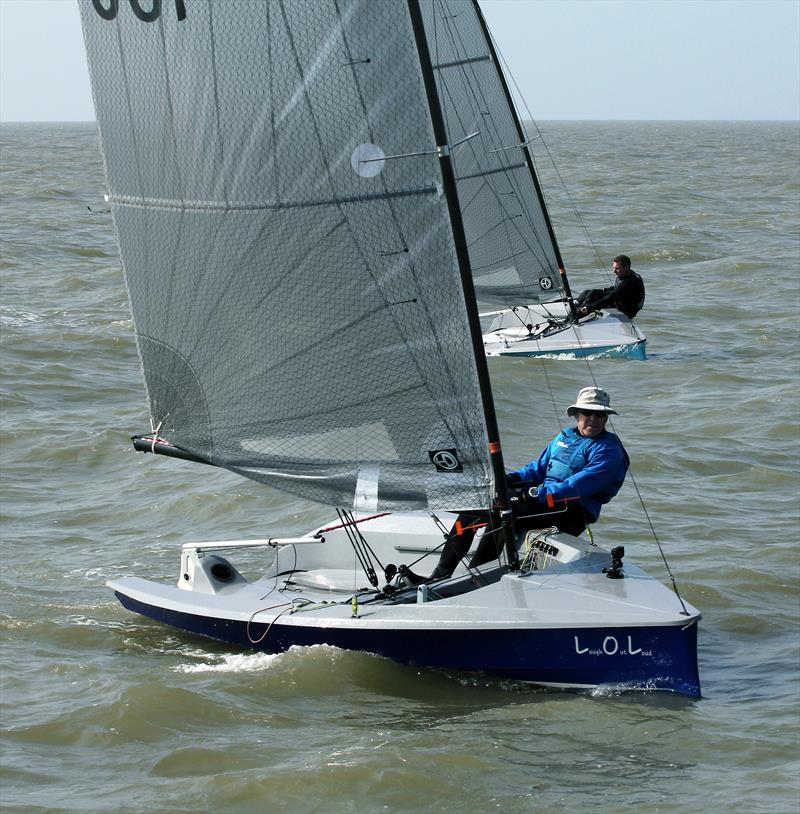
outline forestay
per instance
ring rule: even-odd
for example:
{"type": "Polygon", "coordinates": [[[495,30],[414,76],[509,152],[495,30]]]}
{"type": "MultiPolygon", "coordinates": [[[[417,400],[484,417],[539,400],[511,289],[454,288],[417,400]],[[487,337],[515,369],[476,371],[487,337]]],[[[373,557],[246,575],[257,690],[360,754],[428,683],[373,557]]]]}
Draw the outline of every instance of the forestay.
{"type": "MultiPolygon", "coordinates": [[[[406,3],[368,0],[255,0],[251,2],[82,0],[81,13],[112,206],[155,431],[180,448],[226,468],[318,502],[383,509],[489,506],[492,490],[486,427],[438,158],[406,3]]],[[[552,260],[518,224],[536,219],[527,209],[516,219],[519,193],[503,197],[491,169],[520,162],[518,150],[484,156],[487,146],[516,143],[484,86],[473,99],[460,77],[484,75],[486,48],[479,44],[470,3],[433,3],[424,9],[452,141],[474,129],[482,134],[456,150],[469,240],[482,291],[499,272],[492,256],[502,234],[511,235],[502,268],[533,258],[551,272],[552,260]]],[[[516,169],[503,182],[522,185],[516,169]]]]}

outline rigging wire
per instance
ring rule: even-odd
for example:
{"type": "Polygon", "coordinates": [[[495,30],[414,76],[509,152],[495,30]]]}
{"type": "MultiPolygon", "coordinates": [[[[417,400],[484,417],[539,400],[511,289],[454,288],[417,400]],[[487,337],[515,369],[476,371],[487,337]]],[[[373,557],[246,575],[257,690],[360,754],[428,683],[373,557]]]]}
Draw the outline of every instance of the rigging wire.
{"type": "MultiPolygon", "coordinates": [[[[506,212],[506,218],[497,226],[503,226],[506,232],[506,240],[512,250],[513,258],[517,254],[509,233],[510,222],[514,217],[525,216],[532,234],[537,240],[540,250],[546,252],[538,237],[538,231],[530,220],[530,215],[515,187],[516,182],[512,174],[513,166],[503,166],[499,172],[499,177],[504,179],[509,185],[510,193],[504,193],[493,184],[488,177],[484,178],[481,186],[475,195],[484,187],[490,189],[502,211],[506,212]],[[514,195],[523,212],[519,215],[510,216],[501,197],[506,194],[514,195]]],[[[490,32],[488,32],[495,50],[525,107],[528,116],[536,128],[537,135],[520,145],[521,147],[536,139],[541,138],[551,162],[558,176],[560,183],[568,198],[576,218],[582,229],[587,242],[591,246],[598,263],[608,279],[608,273],[585,225],[575,202],[554,160],[509,68],[507,63],[490,32]]],[[[460,74],[468,92],[480,110],[489,110],[491,106],[486,98],[481,82],[478,78],[475,66],[470,64],[468,69],[465,63],[459,67],[458,74],[460,74]]],[[[443,88],[442,101],[443,110],[452,107],[454,117],[466,128],[468,123],[464,122],[454,101],[450,106],[451,91],[444,76],[440,76],[439,80],[443,88]]],[[[456,26],[444,25],[443,38],[449,38],[451,49],[457,52],[467,50],[456,26]]],[[[433,21],[433,31],[434,53],[439,61],[439,35],[437,27],[438,16],[436,4],[434,2],[433,21]]],[[[500,132],[496,127],[491,113],[483,113],[484,125],[494,138],[500,138],[500,132]]],[[[578,320],[573,321],[575,338],[579,348],[585,347],[585,343],[577,328],[578,320]]],[[[476,147],[471,147],[473,159],[480,165],[476,147]]],[[[443,13],[444,22],[459,15],[443,13]]],[[[518,235],[527,244],[529,251],[533,248],[519,231],[518,235]]],[[[446,0],[438,0],[444,13],[446,9],[446,0]]],[[[472,201],[466,201],[463,206],[468,207],[472,201]]],[[[537,257],[538,262],[544,267],[542,259],[537,257]]],[[[512,108],[511,115],[516,117],[516,113],[512,108]]],[[[480,241],[485,235],[474,239],[480,241]]],[[[496,69],[500,72],[501,66],[497,65],[496,69]]]]}
{"type": "MultiPolygon", "coordinates": [[[[517,198],[517,202],[525,215],[533,236],[537,241],[542,252],[546,255],[547,251],[539,238],[538,231],[531,221],[530,214],[523,204],[524,197],[519,196],[517,189],[515,187],[515,181],[511,173],[512,167],[503,167],[505,171],[501,173],[511,188],[511,193],[517,198]]],[[[475,81],[471,83],[469,78],[466,74],[466,70],[462,65],[462,71],[464,71],[464,80],[469,90],[484,103],[484,107],[488,109],[490,106],[487,102],[480,82],[475,75],[474,68],[471,68],[472,72],[472,76],[475,81]]],[[[487,28],[486,32],[491,40],[490,44],[495,53],[506,67],[506,71],[510,77],[517,91],[517,95],[521,98],[521,94],[515,80],[508,67],[507,63],[499,49],[495,40],[487,28]]],[[[570,195],[565,183],[559,172],[551,155],[550,157],[551,161],[568,196],[577,217],[583,228],[588,241],[591,245],[591,238],[588,234],[588,231],[581,221],[580,216],[574,201],[570,195]]],[[[523,149],[529,143],[539,138],[543,138],[542,134],[532,117],[526,104],[525,107],[528,115],[536,127],[537,131],[537,135],[531,139],[525,140],[518,146],[523,149]]],[[[498,199],[498,203],[504,210],[504,206],[498,196],[502,193],[495,189],[489,181],[485,178],[484,182],[494,193],[498,199]]],[[[509,100],[511,117],[516,119],[520,130],[524,130],[519,121],[513,105],[513,101],[509,100]]],[[[580,348],[583,347],[583,341],[577,330],[577,320],[572,320],[576,327],[574,334],[580,348]]],[[[507,218],[501,223],[505,224],[506,237],[511,247],[511,236],[508,234],[509,228],[508,222],[509,218],[507,218]]],[[[547,219],[546,202],[543,191],[540,190],[541,194],[541,204],[545,209],[543,214],[547,219]]],[[[547,264],[537,257],[543,271],[547,264]]],[[[498,72],[502,73],[502,69],[500,65],[494,66],[498,72]]],[[[599,261],[599,254],[595,247],[594,251],[599,261]]],[[[533,163],[533,154],[528,151],[531,160],[533,163]]],[[[443,87],[447,88],[446,82],[442,80],[443,87]]],[[[449,32],[452,40],[455,32],[449,32]]],[[[463,43],[459,37],[459,43],[463,48],[463,43]]],[[[535,172],[535,167],[531,167],[531,172],[535,172]]],[[[548,155],[550,155],[549,150],[545,144],[545,149],[548,149],[548,155]]],[[[499,136],[499,132],[495,132],[494,135],[499,136]]],[[[570,290],[566,287],[565,294],[570,290]]],[[[520,237],[524,238],[522,234],[518,233],[520,237]]],[[[514,257],[516,258],[516,252],[513,252],[514,257]]],[[[562,263],[559,259],[559,267],[562,263]]],[[[529,244],[528,248],[533,249],[529,244]]],[[[608,278],[608,272],[606,271],[606,275],[608,278]]],[[[455,50],[455,41],[453,45],[455,50]]],[[[519,284],[522,285],[522,279],[519,284]]]]}
{"type": "MultiPolygon", "coordinates": [[[[503,55],[494,37],[489,33],[491,39],[505,72],[515,89],[517,98],[521,103],[529,121],[536,130],[536,138],[540,140],[582,232],[599,266],[605,274],[608,281],[613,280],[591,236],[574,198],[569,189],[548,146],[545,138],[531,112],[507,61],[503,55]]],[[[668,562],[660,540],[651,519],[631,466],[629,466],[629,474],[641,507],[664,564],[665,568],[684,613],[689,615],[668,562]]],[[[559,425],[561,423],[550,381],[546,371],[545,359],[540,359],[559,425]]],[[[586,365],[594,386],[599,386],[589,359],[585,358],[586,365]]],[[[609,415],[609,420],[612,430],[616,431],[609,415]]]]}
{"type": "Polygon", "coordinates": [[[385,571],[384,567],[359,530],[355,525],[355,521],[352,512],[337,508],[337,514],[359,562],[371,585],[377,588],[378,580],[372,564],[373,557],[380,568],[385,571]]]}
{"type": "Polygon", "coordinates": [[[537,136],[531,140],[540,139],[549,160],[567,197],[575,217],[596,260],[606,276],[607,280],[611,281],[611,277],[594,242],[564,179],[551,153],[543,134],[531,112],[507,61],[500,50],[496,40],[490,33],[491,39],[497,53],[503,65],[504,71],[511,81],[516,92],[516,97],[521,103],[528,118],[526,119],[534,126],[537,136]]]}
{"type": "MultiPolygon", "coordinates": [[[[519,180],[514,177],[513,171],[521,166],[511,164],[511,159],[498,157],[500,167],[483,176],[480,188],[476,190],[471,199],[462,202],[462,208],[466,210],[477,196],[485,189],[490,190],[495,204],[505,217],[489,231],[502,227],[506,234],[506,238],[511,256],[515,258],[519,252],[514,246],[509,231],[513,231],[517,239],[521,240],[538,264],[541,272],[546,272],[550,265],[548,261],[548,248],[542,240],[531,218],[531,213],[524,203],[525,198],[519,180]],[[502,197],[512,195],[521,212],[513,212],[506,204],[502,197]],[[511,222],[518,217],[524,217],[528,230],[521,230],[511,222]],[[501,188],[494,179],[505,181],[508,191],[501,188]]],[[[465,131],[473,126],[472,120],[465,122],[456,99],[460,92],[466,92],[476,109],[481,112],[481,130],[487,132],[492,143],[502,143],[503,139],[498,125],[489,111],[491,107],[478,74],[477,66],[469,62],[459,65],[453,76],[452,88],[445,76],[440,76],[439,80],[443,89],[442,104],[448,115],[459,122],[465,131]],[[459,87],[458,78],[464,86],[459,87]]],[[[441,36],[454,52],[468,53],[469,49],[455,25],[445,24],[441,36]]],[[[458,14],[448,14],[446,0],[437,0],[442,9],[437,14],[437,4],[434,4],[434,40],[437,57],[439,53],[439,34],[436,26],[439,13],[445,21],[456,18],[458,14]]],[[[483,166],[483,155],[477,143],[470,146],[473,160],[478,167],[483,166]]],[[[525,145],[514,145],[505,149],[515,149],[525,145]]],[[[475,242],[487,236],[481,235],[471,241],[475,242]]],[[[521,294],[524,283],[520,280],[521,294]]]]}
{"type": "Polygon", "coordinates": [[[563,427],[563,424],[553,389],[547,369],[546,359],[543,357],[539,357],[540,362],[546,383],[548,393],[549,393],[551,402],[554,412],[556,422],[559,427],[563,427]]]}
{"type": "MultiPolygon", "coordinates": [[[[259,598],[259,601],[263,601],[277,589],[278,581],[279,577],[286,574],[293,574],[297,569],[297,549],[295,545],[291,545],[294,559],[292,567],[290,569],[283,571],[279,571],[280,549],[276,550],[276,558],[274,563],[275,571],[274,583],[268,592],[259,598]]],[[[283,588],[278,592],[283,592],[283,588]]]]}
{"type": "MultiPolygon", "coordinates": [[[[404,566],[409,570],[429,556],[438,552],[442,549],[459,534],[453,533],[444,526],[435,514],[428,513],[443,534],[445,539],[438,545],[434,548],[421,554],[418,558],[404,566]]],[[[492,526],[492,513],[487,511],[487,522],[482,524],[475,524],[463,527],[461,531],[471,528],[479,529],[484,528],[483,537],[494,535],[503,530],[501,528],[492,526]]],[[[481,572],[476,568],[471,566],[466,552],[461,558],[461,562],[464,566],[469,574],[476,578],[481,577],[481,572]]]]}
{"type": "Polygon", "coordinates": [[[267,637],[272,627],[279,618],[292,610],[294,599],[290,602],[268,607],[269,608],[260,608],[253,612],[247,621],[246,634],[249,642],[254,645],[262,643],[267,637]],[[256,615],[280,607],[286,604],[286,608],[275,616],[270,622],[262,635],[258,639],[254,639],[251,635],[251,625],[256,615]]]}
{"type": "Polygon", "coordinates": [[[281,617],[287,613],[293,614],[293,613],[306,610],[314,610],[329,607],[338,603],[331,601],[322,601],[301,597],[296,597],[289,602],[255,610],[250,616],[247,622],[246,629],[246,634],[250,643],[254,645],[262,643],[268,636],[273,626],[281,617]],[[250,630],[256,616],[261,613],[281,607],[284,605],[288,605],[272,619],[271,619],[264,632],[259,638],[255,639],[251,636],[250,630]]]}

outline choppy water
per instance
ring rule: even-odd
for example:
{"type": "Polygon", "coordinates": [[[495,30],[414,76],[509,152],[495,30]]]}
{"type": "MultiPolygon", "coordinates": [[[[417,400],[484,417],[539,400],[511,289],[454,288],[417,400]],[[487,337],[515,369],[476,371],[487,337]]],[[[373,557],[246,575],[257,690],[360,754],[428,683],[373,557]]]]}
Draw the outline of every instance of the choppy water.
{"type": "MultiPolygon", "coordinates": [[[[480,676],[424,671],[323,647],[272,656],[244,654],[125,613],[104,585],[107,578],[125,573],[174,579],[180,542],[300,532],[328,518],[327,512],[218,471],[133,453],[127,435],[148,428],[143,389],[110,217],[104,210],[102,166],[93,125],[5,125],[2,129],[2,345],[2,781],[0,801],[7,812],[560,812],[796,812],[800,806],[799,442],[800,364],[800,141],[797,124],[553,123],[544,127],[547,143],[606,263],[619,251],[631,254],[648,287],[648,303],[638,323],[649,336],[649,361],[492,361],[492,371],[508,463],[520,464],[538,451],[557,429],[556,415],[591,378],[610,390],[621,413],[615,424],[633,458],[635,479],[685,597],[705,613],[699,638],[703,700],[693,702],[664,695],[550,692],[480,676]]],[[[600,543],[623,542],[630,556],[657,575],[664,570],[631,481],[597,526],[600,543]]],[[[551,199],[574,290],[598,283],[581,233],[558,194],[551,199]]],[[[552,171],[542,164],[545,188],[555,191],[552,171]]]]}

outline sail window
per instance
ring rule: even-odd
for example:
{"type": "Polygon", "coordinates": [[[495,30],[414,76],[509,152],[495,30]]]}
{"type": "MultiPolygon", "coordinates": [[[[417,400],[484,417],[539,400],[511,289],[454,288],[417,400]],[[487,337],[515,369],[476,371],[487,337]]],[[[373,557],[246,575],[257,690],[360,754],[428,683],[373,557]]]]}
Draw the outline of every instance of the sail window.
{"type": "Polygon", "coordinates": [[[242,449],[269,457],[285,457],[290,450],[290,457],[311,460],[355,460],[366,453],[366,457],[376,460],[387,461],[400,461],[400,457],[386,427],[383,422],[371,422],[359,426],[336,428],[324,432],[312,433],[289,437],[283,435],[242,440],[241,445],[242,449]]]}

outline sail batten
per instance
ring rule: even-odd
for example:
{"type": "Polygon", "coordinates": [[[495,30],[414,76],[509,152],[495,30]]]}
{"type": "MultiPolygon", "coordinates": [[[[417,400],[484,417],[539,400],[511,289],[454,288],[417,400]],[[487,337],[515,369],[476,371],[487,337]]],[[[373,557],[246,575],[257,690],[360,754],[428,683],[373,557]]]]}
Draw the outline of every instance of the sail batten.
{"type": "Polygon", "coordinates": [[[483,170],[469,174],[458,175],[457,181],[462,182],[478,178],[483,178],[500,173],[506,173],[513,170],[520,169],[525,169],[527,165],[524,163],[519,163],[511,165],[484,170],[483,170]]]}
{"type": "Polygon", "coordinates": [[[279,210],[286,209],[324,207],[348,203],[366,202],[427,195],[438,195],[438,190],[434,185],[417,189],[399,190],[390,192],[304,201],[257,202],[215,201],[194,201],[182,199],[164,199],[137,197],[118,194],[108,196],[108,202],[112,204],[153,209],[195,209],[219,211],[279,210]]]}
{"type": "Polygon", "coordinates": [[[475,63],[490,61],[491,57],[487,54],[479,55],[480,56],[469,57],[444,63],[433,64],[432,67],[434,71],[443,70],[459,67],[475,63]]]}

